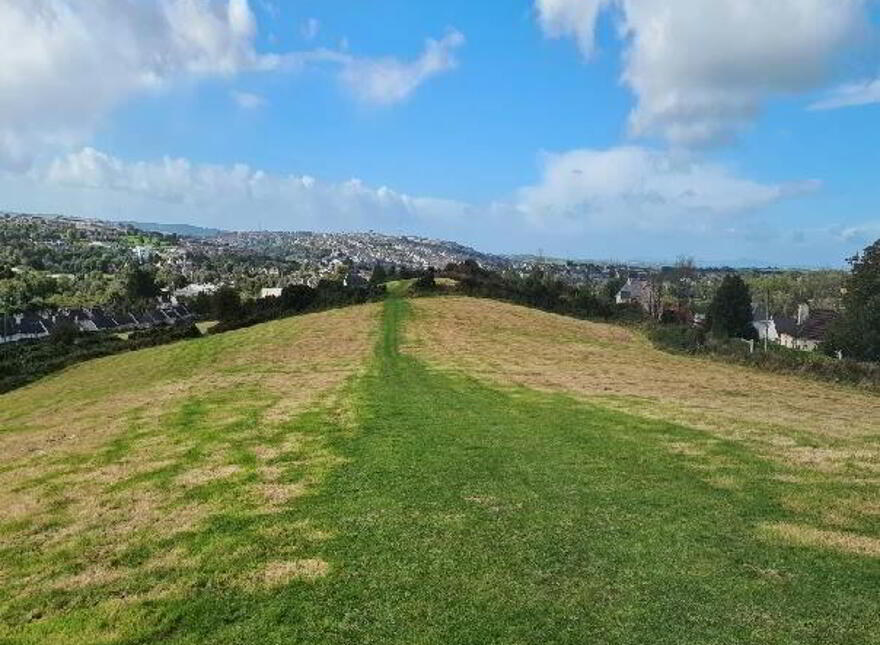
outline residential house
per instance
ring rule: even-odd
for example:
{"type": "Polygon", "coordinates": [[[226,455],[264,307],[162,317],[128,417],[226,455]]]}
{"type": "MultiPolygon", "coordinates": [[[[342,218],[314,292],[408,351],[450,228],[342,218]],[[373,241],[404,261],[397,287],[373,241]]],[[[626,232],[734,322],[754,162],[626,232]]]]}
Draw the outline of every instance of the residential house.
{"type": "Polygon", "coordinates": [[[812,309],[806,304],[801,304],[798,308],[797,319],[783,318],[776,319],[775,322],[780,344],[786,347],[803,351],[815,351],[824,339],[831,324],[838,318],[839,314],[833,310],[817,309],[812,309]]]}
{"type": "Polygon", "coordinates": [[[194,315],[182,304],[160,303],[156,308],[137,313],[111,313],[98,308],[87,308],[65,309],[18,314],[0,315],[0,344],[29,340],[34,340],[47,337],[58,324],[70,322],[84,333],[104,331],[124,331],[174,325],[191,321],[194,315]]]}
{"type": "Polygon", "coordinates": [[[630,277],[617,294],[615,300],[617,304],[637,304],[643,308],[647,313],[652,313],[655,308],[655,298],[651,283],[646,279],[630,277]]]}
{"type": "Polygon", "coordinates": [[[269,297],[280,298],[282,294],[283,288],[279,287],[277,288],[262,288],[260,292],[259,299],[267,298],[269,297]]]}

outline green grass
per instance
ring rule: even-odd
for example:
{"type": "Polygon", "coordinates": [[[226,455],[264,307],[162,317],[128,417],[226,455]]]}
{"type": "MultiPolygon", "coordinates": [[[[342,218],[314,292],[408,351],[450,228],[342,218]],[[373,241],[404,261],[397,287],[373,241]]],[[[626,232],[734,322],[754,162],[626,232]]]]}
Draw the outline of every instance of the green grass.
{"type": "MultiPolygon", "coordinates": [[[[241,469],[230,481],[197,487],[184,495],[209,500],[222,510],[194,529],[159,540],[147,530],[111,563],[134,572],[121,580],[70,590],[33,589],[15,596],[0,591],[0,642],[5,643],[437,643],[880,643],[880,559],[841,551],[788,544],[759,530],[765,523],[804,522],[780,503],[789,485],[771,478],[775,473],[795,474],[748,453],[740,444],[715,440],[699,431],[595,407],[561,395],[491,388],[465,375],[436,371],[400,351],[398,342],[408,314],[408,302],[394,296],[386,302],[374,356],[366,374],[349,383],[344,393],[353,423],[332,404],[269,428],[260,415],[269,402],[257,392],[229,392],[189,400],[163,422],[169,437],[190,446],[179,462],[140,477],[170,496],[182,467],[220,449],[241,469]],[[257,439],[281,445],[292,434],[300,440],[274,459],[289,482],[309,480],[312,493],[275,512],[263,512],[240,490],[257,477],[251,447],[257,439]],[[240,583],[267,562],[306,558],[326,561],[328,574],[313,580],[296,579],[275,588],[240,583]],[[147,571],[144,564],[174,548],[198,564],[147,571]],[[699,445],[702,454],[675,454],[670,445],[699,445]],[[150,588],[169,583],[176,592],[150,597],[150,588]],[[710,475],[736,485],[712,485],[710,475]]],[[[67,567],[75,554],[44,555],[11,541],[0,548],[0,564],[36,578],[45,567],[67,567]]],[[[101,454],[105,463],[120,459],[138,432],[136,425],[101,454]]],[[[877,536],[876,522],[859,528],[877,536]]]]}

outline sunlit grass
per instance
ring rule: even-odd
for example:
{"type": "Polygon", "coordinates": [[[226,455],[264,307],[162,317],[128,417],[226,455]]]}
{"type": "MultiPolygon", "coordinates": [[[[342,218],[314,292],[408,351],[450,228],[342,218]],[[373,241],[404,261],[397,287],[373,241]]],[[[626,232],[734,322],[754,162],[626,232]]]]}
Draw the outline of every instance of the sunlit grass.
{"type": "MultiPolygon", "coordinates": [[[[495,385],[460,371],[437,368],[410,354],[401,333],[424,308],[393,296],[385,305],[373,355],[327,363],[300,342],[299,362],[345,373],[302,405],[286,407],[305,371],[280,371],[286,363],[259,349],[270,342],[276,354],[305,331],[270,326],[162,349],[189,358],[170,381],[200,377],[216,366],[229,380],[175,394],[155,410],[147,399],[120,408],[120,427],[86,451],[64,450],[45,461],[31,455],[0,463],[21,514],[0,526],[0,642],[21,643],[726,643],[875,643],[880,632],[880,559],[874,549],[880,529],[863,470],[829,479],[809,463],[776,461],[742,438],[611,409],[601,399],[576,398],[566,391],[495,385]],[[852,509],[840,519],[826,516],[832,500],[849,500],[852,509]],[[269,377],[245,379],[252,370],[269,377]]],[[[42,420],[36,386],[1,420],[33,429],[42,420]]],[[[316,317],[306,331],[338,336],[360,316],[373,324],[369,308],[339,319],[316,317]]],[[[65,375],[45,390],[87,397],[65,375]]],[[[509,335],[498,335],[496,356],[508,351],[509,335]]],[[[9,447],[17,433],[11,427],[0,438],[9,447]]],[[[160,361],[139,351],[128,360],[160,361]]],[[[133,382],[151,392],[150,378],[133,382]]],[[[96,386],[126,390],[95,378],[96,386]]],[[[577,343],[577,330],[571,329],[566,343],[577,343]]]]}

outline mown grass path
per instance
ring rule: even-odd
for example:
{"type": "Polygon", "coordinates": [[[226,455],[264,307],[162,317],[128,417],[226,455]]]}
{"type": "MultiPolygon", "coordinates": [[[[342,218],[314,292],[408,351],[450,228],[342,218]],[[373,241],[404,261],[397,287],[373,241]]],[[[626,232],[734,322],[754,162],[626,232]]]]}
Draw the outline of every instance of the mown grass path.
{"type": "MultiPolygon", "coordinates": [[[[142,605],[136,630],[112,643],[241,643],[646,643],[880,643],[880,566],[876,557],[788,544],[761,536],[758,526],[791,519],[766,473],[773,467],[732,443],[713,441],[699,457],[670,452],[669,442],[705,440],[701,432],[587,405],[572,398],[519,390],[496,390],[465,376],[436,371],[398,350],[409,304],[394,296],[385,305],[380,334],[370,372],[350,385],[353,428],[330,413],[310,413],[300,418],[296,430],[317,439],[346,461],[329,473],[317,492],[298,500],[274,521],[291,524],[307,521],[328,535],[316,554],[330,566],[325,577],[292,581],[278,589],[245,591],[208,583],[185,598],[142,605]],[[717,487],[695,474],[711,468],[740,483],[734,488],[717,487]]],[[[238,531],[233,517],[222,530],[238,531]]]]}

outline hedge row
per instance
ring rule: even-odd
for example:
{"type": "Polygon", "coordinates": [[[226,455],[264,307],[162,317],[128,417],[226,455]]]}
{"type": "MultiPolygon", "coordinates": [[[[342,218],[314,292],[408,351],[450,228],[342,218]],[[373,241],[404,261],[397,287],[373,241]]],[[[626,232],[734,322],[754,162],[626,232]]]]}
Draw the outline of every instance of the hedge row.
{"type": "Polygon", "coordinates": [[[196,326],[191,324],[157,328],[132,332],[126,340],[113,333],[81,334],[68,341],[56,342],[52,339],[25,341],[0,345],[0,394],[31,383],[52,373],[59,371],[77,363],[109,355],[175,342],[180,340],[202,336],[196,326]]]}
{"type": "Polygon", "coordinates": [[[839,360],[817,352],[805,352],[770,344],[766,352],[760,342],[755,342],[755,351],[751,353],[747,343],[734,339],[714,339],[698,328],[681,325],[652,325],[647,328],[647,335],[656,347],[667,351],[707,357],[754,367],[770,372],[802,375],[829,382],[847,384],[880,390],[880,364],[861,362],[848,359],[839,360]]]}

